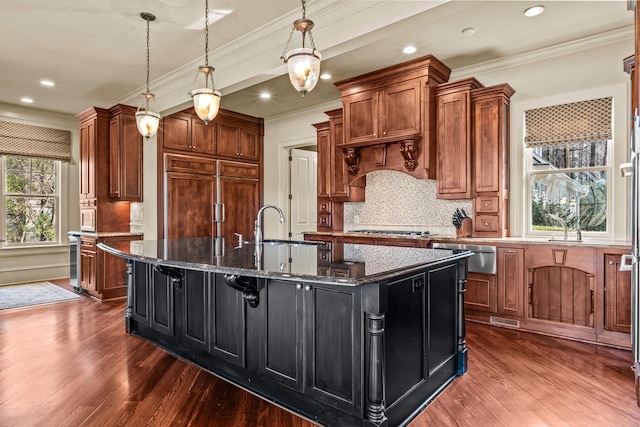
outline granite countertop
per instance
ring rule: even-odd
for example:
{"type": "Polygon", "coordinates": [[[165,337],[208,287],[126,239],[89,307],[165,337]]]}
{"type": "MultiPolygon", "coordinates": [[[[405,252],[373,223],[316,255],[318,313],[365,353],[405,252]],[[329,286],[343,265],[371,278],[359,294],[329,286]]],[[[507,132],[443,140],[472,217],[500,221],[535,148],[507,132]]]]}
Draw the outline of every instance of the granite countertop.
{"type": "Polygon", "coordinates": [[[424,249],[384,246],[343,244],[343,260],[327,263],[318,261],[318,250],[328,250],[321,245],[309,242],[287,243],[280,241],[258,245],[251,243],[245,244],[241,247],[225,246],[224,239],[208,238],[180,238],[182,239],[132,242],[130,252],[125,252],[101,243],[97,246],[111,253],[128,259],[172,267],[258,277],[298,280],[355,286],[383,280],[433,264],[455,260],[470,256],[472,252],[434,249],[424,249]],[[348,277],[344,277],[348,269],[348,277]]]}
{"type": "Polygon", "coordinates": [[[437,234],[426,236],[409,236],[405,235],[371,234],[354,233],[347,231],[342,232],[338,231],[329,232],[315,231],[304,233],[322,236],[351,237],[383,239],[422,240],[438,242],[447,242],[465,244],[489,244],[493,245],[508,244],[546,245],[551,246],[555,245],[574,246],[600,247],[604,246],[613,248],[626,249],[631,247],[631,241],[626,240],[598,239],[586,238],[579,242],[575,240],[575,237],[570,237],[569,240],[562,240],[562,236],[556,235],[556,240],[552,240],[548,237],[516,237],[494,238],[460,237],[455,235],[437,234]]]}

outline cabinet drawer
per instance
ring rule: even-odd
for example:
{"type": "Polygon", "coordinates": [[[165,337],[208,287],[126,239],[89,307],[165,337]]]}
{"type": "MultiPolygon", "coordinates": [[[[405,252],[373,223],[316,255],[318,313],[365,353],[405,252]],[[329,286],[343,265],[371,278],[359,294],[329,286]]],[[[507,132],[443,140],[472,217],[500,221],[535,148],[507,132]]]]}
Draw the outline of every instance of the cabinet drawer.
{"type": "Polygon", "coordinates": [[[475,202],[475,211],[479,213],[497,213],[499,210],[499,199],[496,195],[495,197],[476,197],[475,202]]]}
{"type": "Polygon", "coordinates": [[[96,248],[96,240],[92,238],[87,239],[85,238],[81,238],[81,242],[80,247],[81,252],[91,252],[95,253],[97,249],[96,248]]]}
{"type": "Polygon", "coordinates": [[[165,172],[172,172],[195,173],[210,175],[216,175],[216,164],[215,160],[190,156],[166,154],[165,157],[165,172]]]}
{"type": "Polygon", "coordinates": [[[96,207],[81,207],[80,213],[81,225],[81,231],[87,231],[96,232],[96,207]]]}
{"type": "Polygon", "coordinates": [[[320,250],[320,248],[317,252],[317,259],[319,263],[322,262],[331,262],[332,259],[330,250],[320,250]]]}
{"type": "Polygon", "coordinates": [[[499,217],[496,215],[477,215],[475,223],[475,230],[479,232],[497,232],[499,229],[499,217]]]}
{"type": "Polygon", "coordinates": [[[259,179],[259,170],[258,166],[254,164],[250,164],[234,162],[220,161],[219,166],[219,175],[221,176],[243,178],[255,179],[259,179]]]}
{"type": "Polygon", "coordinates": [[[327,227],[331,227],[332,223],[332,215],[329,213],[318,213],[318,226],[327,227]]]}
{"type": "Polygon", "coordinates": [[[332,211],[332,206],[331,202],[325,201],[319,201],[318,203],[318,207],[317,209],[319,213],[331,213],[332,211]]]}

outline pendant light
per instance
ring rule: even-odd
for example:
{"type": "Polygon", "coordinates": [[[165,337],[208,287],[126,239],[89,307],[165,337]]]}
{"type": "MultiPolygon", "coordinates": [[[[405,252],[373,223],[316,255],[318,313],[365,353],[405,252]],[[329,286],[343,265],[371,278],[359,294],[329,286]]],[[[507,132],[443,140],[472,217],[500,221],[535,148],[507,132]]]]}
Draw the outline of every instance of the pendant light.
{"type": "Polygon", "coordinates": [[[208,65],[208,41],[209,19],[209,13],[208,0],[205,0],[205,65],[198,68],[194,82],[194,87],[200,86],[200,88],[191,90],[191,95],[193,99],[196,114],[203,120],[206,125],[215,118],[218,113],[220,104],[221,96],[220,92],[215,89],[213,77],[214,67],[208,65]],[[198,84],[198,78],[202,72],[204,76],[204,83],[198,84]]]}
{"type": "Polygon", "coordinates": [[[154,94],[150,93],[149,84],[149,75],[150,69],[149,65],[150,59],[150,37],[149,24],[157,18],[154,15],[143,11],[140,15],[146,22],[146,92],[142,94],[144,99],[143,103],[139,106],[135,115],[138,131],[147,139],[156,134],[159,126],[160,115],[157,111],[154,94]]]}
{"type": "Polygon", "coordinates": [[[311,31],[314,25],[313,21],[306,19],[306,0],[302,0],[302,18],[294,21],[291,32],[283,53],[282,58],[287,65],[290,81],[294,88],[304,96],[316,86],[320,73],[320,68],[321,54],[316,50],[311,31]],[[302,32],[302,47],[287,51],[295,30],[302,32]],[[311,48],[305,47],[305,36],[308,33],[311,44],[311,48]]]}

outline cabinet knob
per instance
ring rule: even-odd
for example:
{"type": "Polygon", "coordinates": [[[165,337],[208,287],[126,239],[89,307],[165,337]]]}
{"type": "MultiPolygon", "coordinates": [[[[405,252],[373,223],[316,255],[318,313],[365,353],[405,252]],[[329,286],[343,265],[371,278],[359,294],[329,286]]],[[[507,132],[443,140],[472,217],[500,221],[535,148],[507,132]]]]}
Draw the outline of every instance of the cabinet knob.
{"type": "Polygon", "coordinates": [[[614,263],[614,262],[610,260],[608,263],[609,265],[613,265],[614,263]]]}
{"type": "Polygon", "coordinates": [[[305,288],[306,291],[310,291],[311,290],[311,286],[310,285],[306,285],[305,288]]]}
{"type": "Polygon", "coordinates": [[[302,284],[296,284],[296,289],[302,289],[302,284]]]}

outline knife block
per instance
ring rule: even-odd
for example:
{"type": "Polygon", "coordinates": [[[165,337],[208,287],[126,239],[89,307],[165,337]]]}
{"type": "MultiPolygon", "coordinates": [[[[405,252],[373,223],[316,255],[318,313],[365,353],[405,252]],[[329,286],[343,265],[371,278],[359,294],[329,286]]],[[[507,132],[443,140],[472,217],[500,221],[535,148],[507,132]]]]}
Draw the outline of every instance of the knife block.
{"type": "Polygon", "coordinates": [[[466,218],[462,220],[461,227],[458,229],[456,229],[456,236],[459,237],[471,237],[472,233],[472,219],[470,218],[466,218]]]}

